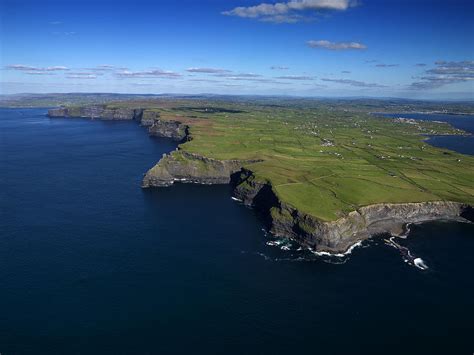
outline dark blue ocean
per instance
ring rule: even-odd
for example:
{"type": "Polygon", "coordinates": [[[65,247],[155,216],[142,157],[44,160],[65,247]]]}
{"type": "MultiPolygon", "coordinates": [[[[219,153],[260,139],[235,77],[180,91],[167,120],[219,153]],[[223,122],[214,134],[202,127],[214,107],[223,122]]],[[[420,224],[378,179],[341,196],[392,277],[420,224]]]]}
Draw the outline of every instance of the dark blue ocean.
{"type": "Polygon", "coordinates": [[[132,122],[110,122],[75,119],[50,119],[45,117],[46,109],[0,109],[0,351],[1,355],[32,354],[412,354],[471,354],[474,350],[474,224],[440,222],[412,226],[409,238],[400,242],[430,267],[425,271],[404,262],[398,250],[385,245],[382,238],[375,239],[354,250],[349,257],[323,259],[289,245],[276,243],[262,231],[262,225],[253,211],[231,200],[229,187],[181,185],[163,189],[141,190],[140,185],[143,173],[176,146],[173,141],[148,137],[145,129],[132,122]]]}

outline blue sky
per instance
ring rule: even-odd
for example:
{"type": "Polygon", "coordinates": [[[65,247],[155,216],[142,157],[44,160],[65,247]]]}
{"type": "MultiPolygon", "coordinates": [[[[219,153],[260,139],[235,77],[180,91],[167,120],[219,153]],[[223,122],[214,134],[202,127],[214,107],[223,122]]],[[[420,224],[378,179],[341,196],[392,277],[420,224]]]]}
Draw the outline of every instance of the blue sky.
{"type": "Polygon", "coordinates": [[[303,95],[310,96],[385,96],[440,99],[474,98],[474,2],[458,0],[398,0],[325,0],[255,1],[251,0],[153,1],[42,1],[2,0],[0,7],[1,64],[0,77],[1,93],[47,92],[194,93],[303,95]]]}

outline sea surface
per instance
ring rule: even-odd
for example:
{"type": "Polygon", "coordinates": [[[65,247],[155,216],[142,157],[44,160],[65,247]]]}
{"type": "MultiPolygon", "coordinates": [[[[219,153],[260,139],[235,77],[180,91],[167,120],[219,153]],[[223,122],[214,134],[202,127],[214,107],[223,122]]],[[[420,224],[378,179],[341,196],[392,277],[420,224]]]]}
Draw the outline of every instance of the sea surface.
{"type": "Polygon", "coordinates": [[[232,200],[229,187],[182,185],[162,189],[142,190],[140,185],[143,174],[165,153],[177,148],[171,140],[148,137],[145,129],[132,122],[109,122],[80,119],[48,119],[45,109],[0,109],[0,353],[4,355],[27,354],[408,354],[471,354],[474,350],[474,224],[439,222],[412,226],[408,238],[396,241],[429,267],[424,270],[405,260],[401,251],[386,244],[382,237],[366,242],[344,258],[319,257],[292,244],[266,235],[259,220],[252,210],[232,200]]]}

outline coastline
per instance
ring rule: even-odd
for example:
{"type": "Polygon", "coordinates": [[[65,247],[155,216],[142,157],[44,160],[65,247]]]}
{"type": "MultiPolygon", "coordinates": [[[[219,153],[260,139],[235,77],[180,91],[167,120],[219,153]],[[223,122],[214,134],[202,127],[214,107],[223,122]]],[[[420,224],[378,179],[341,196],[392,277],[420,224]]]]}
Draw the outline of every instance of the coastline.
{"type": "MultiPolygon", "coordinates": [[[[450,201],[423,201],[415,203],[382,203],[360,207],[333,221],[323,221],[299,211],[279,198],[268,181],[259,181],[247,166],[258,161],[254,160],[219,160],[184,151],[178,147],[175,151],[165,155],[144,176],[142,188],[171,186],[175,183],[216,184],[231,184],[233,188],[233,198],[253,208],[260,216],[270,233],[276,236],[289,238],[317,253],[323,253],[337,256],[347,254],[359,243],[376,235],[387,233],[393,236],[401,236],[405,231],[405,226],[411,223],[420,223],[437,220],[446,220],[466,222],[474,220],[474,214],[472,206],[463,203],[450,201]]],[[[48,117],[78,117],[95,119],[134,120],[146,127],[150,135],[171,138],[181,143],[191,139],[188,126],[178,121],[161,120],[158,114],[142,109],[105,110],[100,106],[79,109],[71,112],[64,108],[48,110],[48,117]]]]}

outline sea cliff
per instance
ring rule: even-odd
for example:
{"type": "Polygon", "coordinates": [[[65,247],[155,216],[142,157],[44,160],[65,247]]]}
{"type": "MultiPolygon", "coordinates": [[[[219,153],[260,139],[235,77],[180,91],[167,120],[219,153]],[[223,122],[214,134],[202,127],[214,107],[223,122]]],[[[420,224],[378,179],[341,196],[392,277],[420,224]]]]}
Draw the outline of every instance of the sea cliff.
{"type": "Polygon", "coordinates": [[[277,236],[290,238],[307,247],[319,252],[342,253],[348,250],[351,245],[377,235],[385,233],[395,236],[405,234],[405,225],[436,220],[447,220],[464,221],[473,220],[473,211],[470,205],[449,201],[434,201],[414,203],[389,203],[375,204],[361,207],[334,221],[323,221],[299,211],[279,198],[269,181],[261,180],[249,169],[243,166],[257,162],[233,160],[222,161],[208,158],[198,155],[178,150],[163,157],[155,166],[146,173],[143,182],[143,188],[170,186],[176,182],[206,184],[226,184],[231,183],[234,188],[234,197],[257,211],[271,233],[277,236]]]}
{"type": "Polygon", "coordinates": [[[161,119],[159,113],[155,111],[138,108],[133,109],[129,108],[110,108],[104,105],[94,105],[92,106],[70,107],[63,107],[51,109],[47,113],[50,118],[85,118],[103,120],[133,120],[148,128],[149,134],[153,136],[171,138],[177,141],[181,141],[185,139],[189,139],[188,130],[188,126],[176,120],[167,120],[161,119]]]}
{"type": "MultiPolygon", "coordinates": [[[[466,221],[474,219],[474,213],[471,205],[452,201],[437,201],[401,203],[380,203],[360,207],[331,221],[322,220],[299,210],[280,198],[273,187],[270,181],[262,179],[253,172],[251,166],[262,160],[220,160],[187,151],[183,147],[163,156],[160,161],[145,174],[142,185],[144,188],[170,186],[177,182],[184,183],[211,184],[231,184],[234,189],[234,197],[256,210],[270,231],[277,236],[288,237],[307,247],[319,252],[342,253],[355,243],[383,233],[398,235],[405,233],[405,226],[410,223],[418,223],[436,220],[449,220],[466,221]]],[[[150,134],[174,139],[181,142],[192,140],[188,125],[178,120],[161,118],[157,111],[140,109],[111,108],[99,105],[95,106],[51,109],[48,114],[51,117],[79,117],[109,120],[134,120],[147,127],[150,134]]]]}
{"type": "Polygon", "coordinates": [[[288,237],[316,251],[334,253],[341,253],[349,249],[351,245],[376,235],[387,233],[393,236],[399,236],[405,233],[406,225],[436,220],[473,221],[473,207],[462,203],[447,201],[436,201],[413,203],[387,203],[375,204],[361,207],[334,221],[322,221],[310,215],[301,212],[290,205],[280,200],[269,182],[259,181],[250,170],[243,169],[236,183],[234,195],[245,204],[254,207],[263,217],[268,229],[276,236],[288,237]]]}
{"type": "Polygon", "coordinates": [[[245,161],[237,160],[217,160],[180,150],[164,155],[162,159],[152,168],[146,174],[143,181],[143,187],[158,187],[169,186],[176,182],[206,184],[229,184],[233,175],[241,170],[243,164],[255,162],[250,160],[245,161]]]}
{"type": "Polygon", "coordinates": [[[66,117],[75,117],[108,120],[134,120],[141,121],[144,110],[140,109],[118,108],[108,108],[104,105],[95,105],[91,106],[71,107],[62,107],[48,110],[48,116],[52,118],[57,117],[65,118],[66,117]]]}

